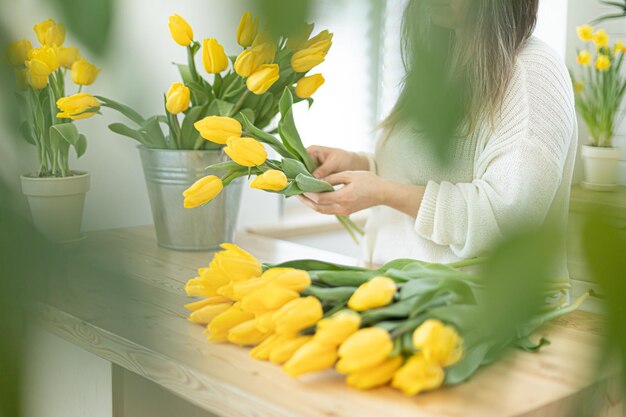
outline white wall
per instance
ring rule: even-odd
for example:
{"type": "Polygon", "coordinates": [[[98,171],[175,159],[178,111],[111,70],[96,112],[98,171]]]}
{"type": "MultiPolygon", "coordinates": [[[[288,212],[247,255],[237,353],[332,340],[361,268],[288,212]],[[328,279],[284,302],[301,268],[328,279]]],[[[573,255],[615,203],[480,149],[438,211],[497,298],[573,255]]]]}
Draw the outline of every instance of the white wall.
{"type": "Polygon", "coordinates": [[[568,0],[540,0],[539,7],[539,13],[537,25],[535,32],[535,36],[539,37],[551,46],[564,58],[566,53],[567,23],[568,0]]]}

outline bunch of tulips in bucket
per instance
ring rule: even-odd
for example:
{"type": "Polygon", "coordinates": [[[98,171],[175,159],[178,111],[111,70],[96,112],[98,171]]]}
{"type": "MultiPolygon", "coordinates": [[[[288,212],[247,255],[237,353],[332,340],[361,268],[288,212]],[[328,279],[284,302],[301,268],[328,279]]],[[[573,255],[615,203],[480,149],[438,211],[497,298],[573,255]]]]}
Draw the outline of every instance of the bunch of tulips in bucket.
{"type": "MultiPolygon", "coordinates": [[[[449,265],[431,264],[409,259],[398,259],[375,269],[341,265],[314,260],[299,260],[278,264],[262,264],[254,256],[235,245],[225,243],[206,268],[199,268],[198,276],[185,283],[187,295],[202,298],[184,306],[191,312],[188,320],[206,326],[208,340],[252,347],[251,357],[280,365],[292,377],[333,368],[345,375],[347,384],[360,389],[369,389],[389,384],[410,396],[445,385],[457,384],[469,378],[480,366],[495,361],[510,345],[536,351],[546,340],[534,344],[528,337],[545,322],[575,309],[584,298],[568,306],[557,303],[544,306],[540,311],[511,331],[505,339],[497,339],[479,329],[481,305],[477,300],[484,298],[485,285],[480,275],[471,275],[459,269],[482,261],[471,260],[449,265]]],[[[552,283],[543,290],[540,297],[553,297],[566,291],[567,284],[552,283]]]]}

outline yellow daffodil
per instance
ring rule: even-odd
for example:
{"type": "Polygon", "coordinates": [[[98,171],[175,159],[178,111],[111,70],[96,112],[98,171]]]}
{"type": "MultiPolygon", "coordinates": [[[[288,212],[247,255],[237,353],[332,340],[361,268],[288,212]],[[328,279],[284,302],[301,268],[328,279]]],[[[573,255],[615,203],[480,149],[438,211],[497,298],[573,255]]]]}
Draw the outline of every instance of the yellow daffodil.
{"type": "Polygon", "coordinates": [[[432,390],[438,388],[443,384],[445,375],[443,369],[438,363],[427,360],[421,353],[414,355],[394,374],[391,385],[395,388],[402,390],[407,395],[412,396],[424,391],[432,390]]]}
{"type": "Polygon", "coordinates": [[[299,298],[299,293],[269,283],[261,288],[242,298],[241,303],[242,309],[251,313],[260,314],[276,310],[282,307],[291,301],[299,298]]]}
{"type": "Polygon", "coordinates": [[[250,75],[246,81],[247,88],[256,95],[262,95],[279,79],[280,75],[279,76],[280,69],[278,64],[266,64],[260,66],[250,75]]]}
{"type": "Polygon", "coordinates": [[[253,319],[239,324],[230,329],[228,332],[227,338],[229,342],[242,346],[255,346],[262,342],[268,335],[257,328],[253,319]]]}
{"type": "Polygon", "coordinates": [[[190,89],[179,82],[174,82],[170,87],[166,95],[166,108],[169,113],[176,115],[180,113],[184,112],[189,109],[190,103],[190,89]]]}
{"type": "Polygon", "coordinates": [[[203,178],[197,181],[189,188],[183,192],[184,200],[184,208],[194,208],[206,204],[212,200],[222,191],[223,187],[222,181],[217,176],[211,175],[203,178]]]}
{"type": "Polygon", "coordinates": [[[311,285],[311,279],[307,271],[291,268],[270,268],[261,275],[261,279],[283,288],[298,292],[301,292],[311,285]]]}
{"type": "Polygon", "coordinates": [[[336,347],[311,340],[300,347],[284,365],[283,369],[289,376],[296,377],[308,373],[320,371],[332,367],[337,359],[337,352],[336,347]]]}
{"type": "Polygon", "coordinates": [[[64,25],[57,23],[53,19],[48,19],[44,21],[34,25],[34,30],[39,41],[43,45],[53,46],[54,45],[60,46],[64,43],[65,37],[65,29],[64,25]]]}
{"type": "Polygon", "coordinates": [[[71,69],[73,64],[80,59],[79,49],[75,47],[59,47],[58,49],[59,65],[65,68],[71,69]]]}
{"type": "Polygon", "coordinates": [[[213,318],[213,319],[209,324],[207,328],[209,334],[208,339],[215,341],[226,341],[229,331],[236,326],[242,323],[250,321],[254,318],[253,314],[243,311],[239,305],[235,304],[228,309],[213,318]]]}
{"type": "Polygon", "coordinates": [[[580,93],[584,91],[585,87],[584,83],[582,81],[578,81],[574,83],[574,90],[576,93],[580,93]]]}
{"type": "Polygon", "coordinates": [[[277,333],[294,333],[311,326],[315,325],[323,316],[323,311],[321,303],[317,298],[310,296],[309,297],[299,298],[292,300],[275,313],[273,317],[277,333]]]}
{"type": "Polygon", "coordinates": [[[47,66],[48,70],[48,74],[52,73],[58,69],[60,64],[58,54],[58,48],[55,46],[48,46],[44,45],[39,48],[34,48],[28,51],[28,59],[32,61],[32,60],[36,60],[42,62],[47,66]]]}
{"type": "Polygon", "coordinates": [[[302,346],[310,341],[312,337],[310,336],[296,336],[277,345],[271,350],[269,357],[270,362],[277,364],[282,364],[288,361],[302,346]]]}
{"type": "Polygon", "coordinates": [[[359,330],[361,319],[360,315],[350,310],[343,310],[330,317],[320,320],[317,325],[314,337],[318,342],[337,346],[341,344],[349,337],[359,330]]]}
{"type": "Polygon", "coordinates": [[[325,54],[321,50],[313,49],[304,49],[297,52],[292,56],[291,61],[291,65],[293,70],[298,73],[303,73],[307,72],[313,68],[324,62],[325,58],[325,54]]]}
{"type": "Polygon", "coordinates": [[[216,39],[211,38],[203,40],[203,62],[206,72],[212,74],[217,74],[227,69],[229,60],[222,45],[218,43],[216,39]]]}
{"type": "Polygon", "coordinates": [[[245,48],[251,46],[256,36],[258,31],[259,19],[258,17],[254,18],[250,12],[246,12],[242,17],[238,26],[237,33],[237,41],[241,46],[245,48]]]}
{"type": "Polygon", "coordinates": [[[609,56],[603,54],[599,54],[597,58],[595,63],[595,67],[598,71],[603,72],[604,72],[608,71],[611,67],[611,61],[609,57],[609,56]]]}
{"type": "Polygon", "coordinates": [[[295,90],[295,93],[299,98],[306,99],[310,97],[323,85],[325,81],[324,77],[320,74],[316,74],[301,78],[297,83],[295,90]]]}
{"type": "Polygon", "coordinates": [[[605,30],[601,29],[593,33],[592,38],[593,41],[598,48],[603,48],[608,47],[609,37],[605,30]]]}
{"type": "Polygon", "coordinates": [[[282,171],[276,170],[269,170],[258,176],[251,182],[250,187],[254,189],[264,190],[271,191],[279,191],[284,189],[288,184],[288,180],[286,176],[282,171]]]}
{"type": "Polygon", "coordinates": [[[28,59],[28,54],[31,49],[33,49],[31,42],[25,39],[20,40],[9,44],[7,52],[7,57],[10,64],[15,67],[24,65],[26,60],[28,59]]]}
{"type": "Polygon", "coordinates": [[[215,304],[211,304],[201,308],[191,313],[189,320],[195,323],[200,324],[208,324],[217,316],[227,310],[232,306],[232,302],[227,302],[225,303],[215,304]]]}
{"type": "Polygon", "coordinates": [[[209,305],[213,305],[226,303],[230,301],[228,298],[220,296],[212,296],[195,302],[189,303],[184,306],[186,310],[192,311],[192,312],[209,305]]]}
{"type": "Polygon", "coordinates": [[[258,259],[236,245],[228,243],[223,243],[220,247],[225,250],[216,253],[210,264],[210,269],[228,277],[230,281],[241,282],[260,276],[262,272],[262,266],[258,259]]]}
{"type": "Polygon", "coordinates": [[[586,66],[590,66],[592,58],[591,53],[587,50],[584,50],[580,51],[577,57],[577,61],[579,65],[586,66]]]}
{"type": "Polygon", "coordinates": [[[252,167],[262,165],[267,159],[268,155],[263,145],[258,141],[252,138],[240,137],[232,137],[227,140],[227,145],[224,149],[224,152],[234,161],[241,166],[252,167]]]}
{"type": "Polygon", "coordinates": [[[626,49],[622,41],[618,41],[614,46],[613,49],[613,53],[614,55],[618,55],[620,53],[624,53],[626,49]]]}
{"type": "Polygon", "coordinates": [[[592,41],[593,39],[593,33],[594,29],[592,26],[588,25],[577,26],[576,31],[579,38],[579,39],[585,42],[592,41]]]}
{"type": "Polygon", "coordinates": [[[310,24],[305,24],[302,28],[293,35],[288,38],[286,45],[287,48],[294,50],[301,49],[301,48],[309,38],[314,28],[314,23],[308,23],[310,24]]]}
{"type": "Polygon", "coordinates": [[[461,358],[463,353],[462,340],[456,330],[440,321],[435,319],[428,319],[413,332],[413,346],[420,351],[426,359],[433,361],[444,367],[450,366],[458,362],[461,358]]]}
{"type": "Polygon", "coordinates": [[[362,311],[385,306],[392,302],[397,289],[395,282],[391,279],[386,277],[376,277],[371,280],[358,287],[358,288],[351,297],[348,302],[348,306],[355,311],[362,311]]]}
{"type": "Polygon", "coordinates": [[[370,327],[358,331],[346,339],[340,346],[338,351],[340,359],[335,368],[341,373],[347,374],[356,372],[377,366],[385,360],[393,350],[393,342],[388,332],[382,328],[376,327],[370,327]]]}
{"type": "Polygon", "coordinates": [[[56,105],[62,111],[57,114],[57,118],[68,118],[74,120],[78,120],[91,117],[96,114],[100,106],[100,102],[96,98],[89,94],[85,93],[79,93],[68,97],[64,97],[58,100],[57,101],[56,105]],[[91,110],[88,113],[87,110],[91,110]]]}
{"type": "Polygon", "coordinates": [[[98,75],[101,70],[95,66],[84,59],[79,59],[72,64],[71,71],[71,77],[74,83],[78,85],[90,85],[94,83],[98,75]]]}
{"type": "Polygon", "coordinates": [[[186,20],[177,14],[175,14],[169,17],[168,26],[171,36],[176,43],[181,46],[189,46],[193,41],[194,36],[193,31],[191,27],[186,20]]]}
{"type": "Polygon", "coordinates": [[[403,364],[403,356],[398,356],[387,360],[371,368],[352,373],[348,375],[346,380],[347,384],[358,389],[366,390],[385,385],[391,381],[395,373],[403,364]]]}
{"type": "Polygon", "coordinates": [[[234,68],[236,73],[240,76],[244,78],[248,77],[258,68],[259,64],[259,55],[251,50],[246,49],[238,56],[234,64],[234,68]]]}
{"type": "Polygon", "coordinates": [[[209,116],[193,124],[195,128],[203,138],[212,142],[219,144],[226,144],[227,140],[232,137],[240,137],[242,133],[242,125],[235,119],[227,117],[215,116],[209,116]]]}

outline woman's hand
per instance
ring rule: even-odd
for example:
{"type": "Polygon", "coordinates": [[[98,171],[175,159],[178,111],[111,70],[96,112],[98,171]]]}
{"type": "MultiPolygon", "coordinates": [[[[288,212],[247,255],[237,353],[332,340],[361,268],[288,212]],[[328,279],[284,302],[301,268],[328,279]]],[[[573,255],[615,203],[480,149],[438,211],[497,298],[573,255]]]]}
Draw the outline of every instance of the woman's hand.
{"type": "Polygon", "coordinates": [[[316,178],[320,179],[335,173],[346,171],[367,171],[369,168],[369,162],[366,158],[353,152],[346,151],[341,149],[321,146],[309,146],[307,151],[318,167],[313,173],[316,178]]]}

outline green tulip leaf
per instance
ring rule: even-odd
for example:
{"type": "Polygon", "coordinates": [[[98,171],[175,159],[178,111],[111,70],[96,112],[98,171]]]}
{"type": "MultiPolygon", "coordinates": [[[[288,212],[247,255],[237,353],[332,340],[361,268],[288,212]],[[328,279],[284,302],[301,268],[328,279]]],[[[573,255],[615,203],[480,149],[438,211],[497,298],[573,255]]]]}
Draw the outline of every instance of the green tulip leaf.
{"type": "Polygon", "coordinates": [[[195,82],[190,69],[188,65],[184,64],[176,64],[176,65],[178,69],[182,80],[184,84],[190,87],[191,84],[195,82]]]}
{"type": "Polygon", "coordinates": [[[79,133],[76,127],[73,123],[61,123],[63,124],[52,125],[50,128],[50,137],[58,143],[60,139],[72,145],[76,145],[79,139],[79,133]]]}
{"type": "Polygon", "coordinates": [[[445,381],[446,385],[454,385],[465,381],[481,366],[485,357],[490,349],[490,342],[485,342],[466,349],[462,358],[458,363],[446,369],[446,377],[445,381]]]}
{"type": "Polygon", "coordinates": [[[36,145],[36,142],[31,128],[28,122],[26,121],[25,121],[21,123],[19,130],[23,137],[28,143],[32,145],[36,145]]]}
{"type": "Polygon", "coordinates": [[[287,198],[303,194],[305,192],[304,191],[300,189],[300,188],[295,181],[291,181],[288,186],[278,192],[280,194],[286,197],[287,198]]]}
{"type": "Polygon", "coordinates": [[[301,173],[297,175],[295,179],[300,189],[306,192],[314,193],[329,192],[334,191],[334,187],[330,184],[328,182],[317,179],[311,176],[307,175],[301,173]]]}
{"type": "Polygon", "coordinates": [[[281,163],[282,169],[286,176],[291,179],[295,179],[299,174],[310,175],[303,163],[297,160],[290,158],[284,158],[281,163]]]}
{"type": "Polygon", "coordinates": [[[162,129],[160,123],[158,116],[153,116],[146,120],[142,125],[141,131],[149,140],[152,148],[164,149],[168,148],[166,139],[162,129]]]}
{"type": "Polygon", "coordinates": [[[244,129],[249,133],[255,138],[261,142],[268,144],[282,156],[285,158],[293,158],[298,157],[294,154],[293,154],[286,149],[280,141],[270,134],[263,131],[252,124],[245,114],[241,113],[244,129]]]}
{"type": "Polygon", "coordinates": [[[85,154],[87,147],[87,142],[86,137],[82,134],[80,134],[78,140],[74,146],[76,152],[77,158],[79,158],[85,154]]]}
{"type": "Polygon", "coordinates": [[[348,300],[357,289],[354,287],[345,287],[323,288],[318,287],[314,286],[310,286],[302,292],[303,297],[304,296],[312,295],[319,299],[323,302],[330,303],[344,303],[348,301],[348,300]]]}
{"type": "Polygon", "coordinates": [[[316,271],[311,274],[314,278],[328,285],[336,287],[337,286],[354,286],[356,287],[368,281],[377,276],[376,271],[372,271],[366,270],[362,271],[348,270],[333,270],[329,271],[316,271]]]}
{"type": "Polygon", "coordinates": [[[224,116],[228,117],[231,116],[233,108],[234,108],[234,104],[220,99],[215,99],[214,102],[216,104],[219,117],[220,116],[224,116]]]}
{"type": "Polygon", "coordinates": [[[180,141],[183,149],[194,149],[197,143],[202,144],[200,141],[205,141],[201,137],[199,132],[195,129],[194,124],[206,116],[208,105],[204,105],[190,108],[185,115],[181,128],[180,137],[180,141]]]}
{"type": "Polygon", "coordinates": [[[292,268],[315,272],[316,273],[327,271],[370,271],[369,269],[352,265],[346,265],[323,261],[310,259],[302,259],[300,260],[294,260],[281,263],[263,263],[263,269],[264,271],[271,268],[292,268]]]}
{"type": "Polygon", "coordinates": [[[119,112],[123,115],[131,120],[137,124],[141,126],[146,120],[137,112],[128,106],[102,96],[95,96],[95,98],[101,102],[104,107],[108,107],[119,112]]]}
{"type": "Polygon", "coordinates": [[[206,167],[206,170],[217,171],[225,171],[223,170],[234,171],[243,170],[247,172],[248,167],[244,167],[231,160],[232,161],[227,161],[220,163],[210,165],[206,167]]]}
{"type": "Polygon", "coordinates": [[[514,342],[515,346],[525,351],[533,353],[538,351],[544,346],[550,345],[551,342],[545,337],[541,337],[538,342],[534,342],[528,337],[524,337],[514,342]]]}
{"type": "Polygon", "coordinates": [[[108,125],[108,128],[115,133],[125,136],[129,137],[139,142],[147,147],[151,147],[149,143],[141,132],[135,129],[133,129],[121,123],[115,123],[108,125]]]}

